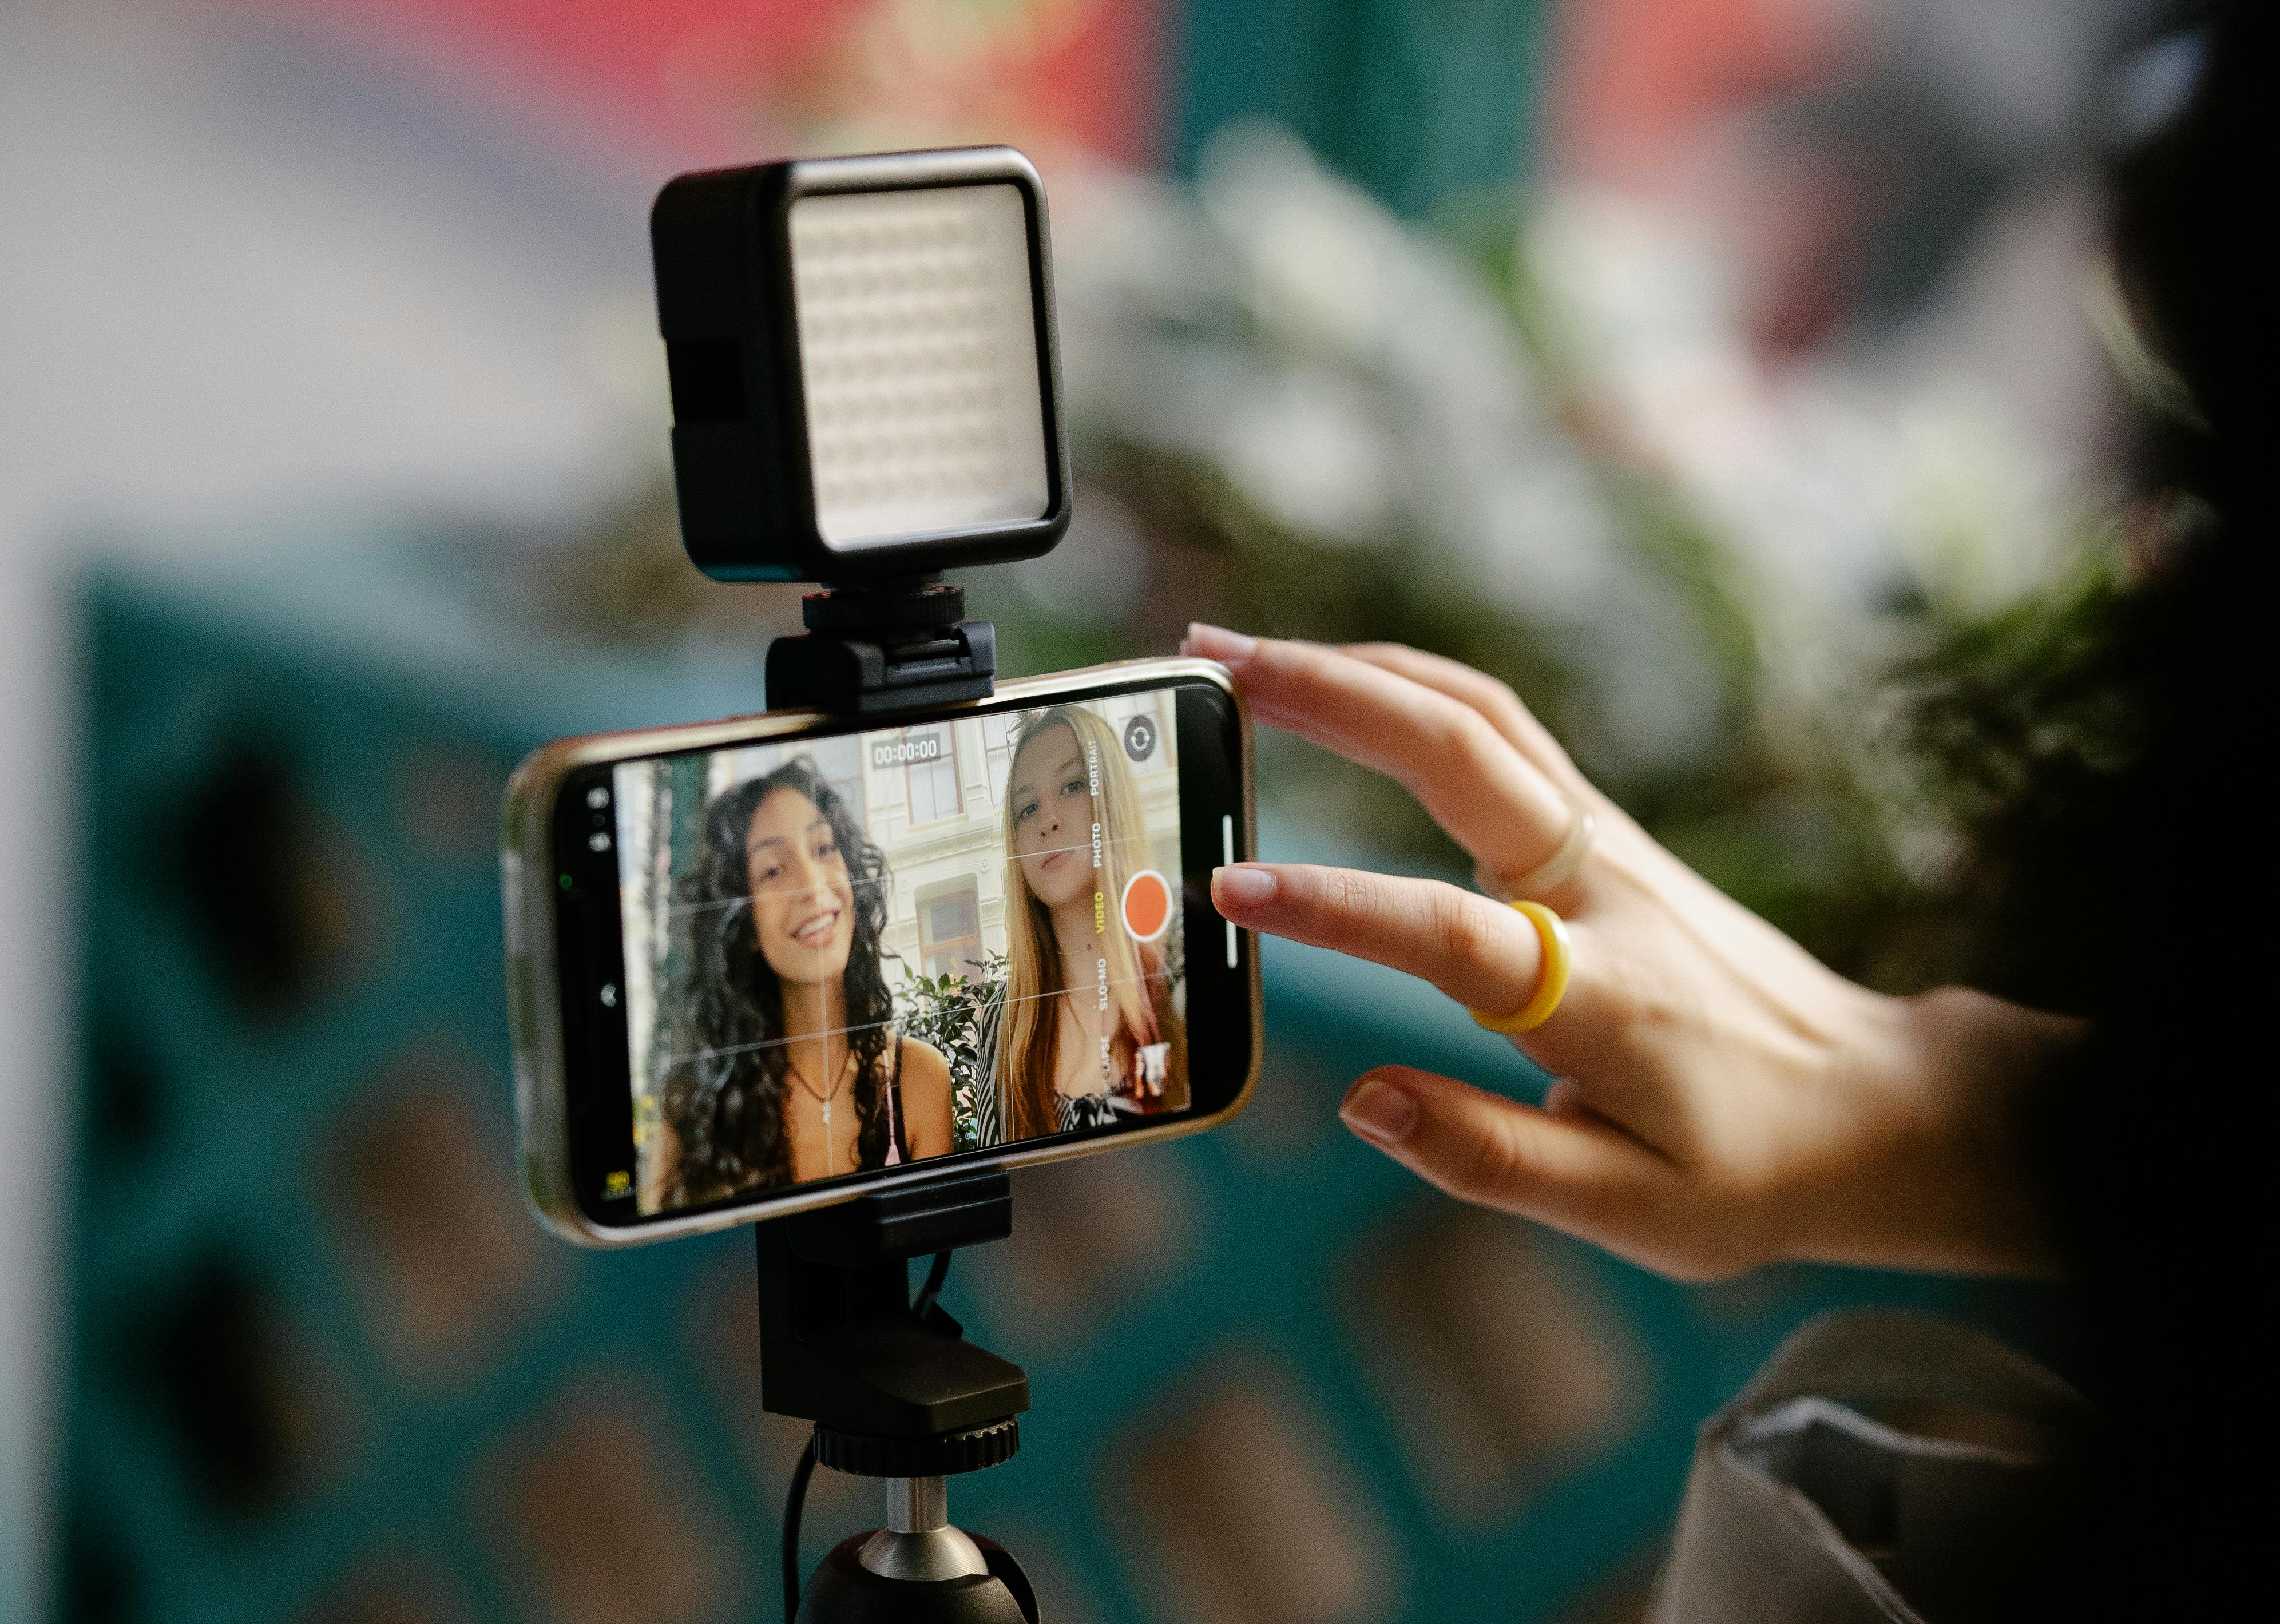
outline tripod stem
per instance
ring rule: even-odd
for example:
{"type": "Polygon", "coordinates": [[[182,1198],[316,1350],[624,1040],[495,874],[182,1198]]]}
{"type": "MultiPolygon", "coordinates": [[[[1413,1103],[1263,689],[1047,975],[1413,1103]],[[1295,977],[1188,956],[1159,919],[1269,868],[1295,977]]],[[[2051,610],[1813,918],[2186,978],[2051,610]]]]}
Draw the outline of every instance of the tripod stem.
{"type": "Polygon", "coordinates": [[[941,1476],[887,1479],[888,1523],[863,1543],[859,1559],[861,1567],[888,1579],[931,1582],[985,1574],[990,1570],[982,1551],[970,1537],[948,1523],[946,1483],[941,1476]]]}
{"type": "Polygon", "coordinates": [[[886,1528],[897,1534],[928,1534],[948,1527],[946,1480],[939,1476],[885,1479],[888,1507],[886,1528]]]}

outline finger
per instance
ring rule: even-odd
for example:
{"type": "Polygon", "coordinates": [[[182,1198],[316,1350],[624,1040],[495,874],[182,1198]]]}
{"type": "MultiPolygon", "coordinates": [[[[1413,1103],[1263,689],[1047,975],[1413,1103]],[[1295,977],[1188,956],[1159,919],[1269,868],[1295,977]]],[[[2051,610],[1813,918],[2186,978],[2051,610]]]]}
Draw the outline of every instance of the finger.
{"type": "Polygon", "coordinates": [[[1460,662],[1398,643],[1372,643],[1339,645],[1342,651],[1362,662],[1395,673],[1479,711],[1535,767],[1575,795],[1591,789],[1555,738],[1506,682],[1460,662]]]}
{"type": "MultiPolygon", "coordinates": [[[[1212,876],[1212,897],[1222,918],[1244,927],[1376,962],[1424,980],[1467,1009],[1495,1016],[1517,1012],[1534,997],[1543,971],[1543,943],[1533,925],[1512,908],[1444,882],[1304,865],[1244,864],[1218,867],[1212,876]]],[[[1558,1007],[1544,1023],[1511,1039],[1537,1063],[1556,1074],[1589,1067],[1596,1105],[1630,1120],[1624,1104],[1633,1092],[1620,1071],[1604,1072],[1609,1041],[1629,1012],[1621,976],[1612,976],[1586,921],[1570,923],[1571,977],[1558,1007]]]]}
{"type": "Polygon", "coordinates": [[[1534,994],[1542,968],[1542,943],[1533,926],[1512,909],[1445,882],[1312,866],[1245,863],[1218,868],[1213,875],[1212,895],[1221,916],[1239,926],[1375,961],[1421,978],[1467,1007],[1498,1014],[1521,1009],[1534,994]]]}
{"type": "Polygon", "coordinates": [[[1444,1076],[1406,1066],[1386,1066],[1359,1079],[1340,1105],[1340,1116],[1351,1130],[1458,1199],[1529,1217],[1624,1251],[1653,1205],[1656,1190],[1672,1176],[1669,1163],[1612,1126],[1582,1119],[1558,1117],[1444,1076]]]}
{"type": "Polygon", "coordinates": [[[1552,857],[1571,829],[1574,813],[1566,795],[1477,709],[1416,681],[1329,647],[1267,639],[1250,640],[1202,627],[1191,628],[1188,646],[1228,663],[1257,719],[1278,725],[1395,779],[1478,861],[1495,873],[1525,874],[1552,857]]]}

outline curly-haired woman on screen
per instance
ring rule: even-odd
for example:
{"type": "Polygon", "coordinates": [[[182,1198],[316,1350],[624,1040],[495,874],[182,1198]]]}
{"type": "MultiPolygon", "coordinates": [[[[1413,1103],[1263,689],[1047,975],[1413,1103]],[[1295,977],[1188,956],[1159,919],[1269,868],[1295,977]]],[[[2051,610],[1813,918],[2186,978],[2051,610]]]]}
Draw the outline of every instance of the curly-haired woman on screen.
{"type": "Polygon", "coordinates": [[[644,1174],[642,1206],[652,1212],[942,1154],[951,1149],[951,1086],[947,1062],[931,1045],[898,1035],[880,957],[887,912],[885,862],[832,787],[803,758],[724,793],[705,809],[697,866],[682,882],[675,943],[687,989],[673,1018],[674,1057],[661,1090],[659,1142],[644,1174]]]}
{"type": "Polygon", "coordinates": [[[1067,704],[1029,716],[1015,742],[1004,797],[1007,858],[1007,989],[982,1020],[976,1080],[976,1137],[984,1145],[1103,1126],[1131,1115],[1180,1109],[1188,1103],[1184,1028],[1172,1001],[1172,979],[1163,955],[1121,928],[1119,904],[1144,838],[1137,792],[1113,729],[1089,709],[1067,704]]]}

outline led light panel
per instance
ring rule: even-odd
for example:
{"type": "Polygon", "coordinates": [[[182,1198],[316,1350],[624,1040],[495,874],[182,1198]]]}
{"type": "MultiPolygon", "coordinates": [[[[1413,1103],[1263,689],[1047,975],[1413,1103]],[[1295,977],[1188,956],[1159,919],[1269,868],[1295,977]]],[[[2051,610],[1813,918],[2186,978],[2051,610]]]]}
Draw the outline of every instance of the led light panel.
{"type": "Polygon", "coordinates": [[[1028,231],[1021,194],[1009,183],[800,197],[790,210],[791,258],[817,529],[836,550],[974,526],[1036,520],[1047,511],[1049,489],[1028,231]]]}

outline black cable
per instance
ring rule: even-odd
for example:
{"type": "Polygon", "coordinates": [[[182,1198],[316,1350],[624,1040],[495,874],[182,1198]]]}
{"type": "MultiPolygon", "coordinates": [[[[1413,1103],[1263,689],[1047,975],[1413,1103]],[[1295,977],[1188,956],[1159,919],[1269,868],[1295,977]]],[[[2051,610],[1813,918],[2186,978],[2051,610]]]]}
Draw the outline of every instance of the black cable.
{"type": "MultiPolygon", "coordinates": [[[[794,1624],[801,1597],[800,1535],[805,1498],[817,1462],[814,1441],[812,1434],[793,1471],[788,1490],[782,1524],[782,1576],[785,1624],[794,1624]]],[[[912,1307],[913,1317],[922,1321],[934,1306],[947,1277],[953,1253],[945,1250],[935,1255],[926,1280],[912,1307]]]]}
{"type": "Polygon", "coordinates": [[[923,1321],[934,1305],[945,1281],[953,1254],[950,1250],[936,1253],[925,1281],[913,1305],[913,1317],[923,1321]]]}
{"type": "Polygon", "coordinates": [[[816,1450],[812,1434],[793,1471],[788,1491],[782,1528],[782,1572],[785,1624],[793,1624],[799,1607],[801,1590],[800,1556],[800,1532],[805,1498],[816,1463],[816,1450]]]}

